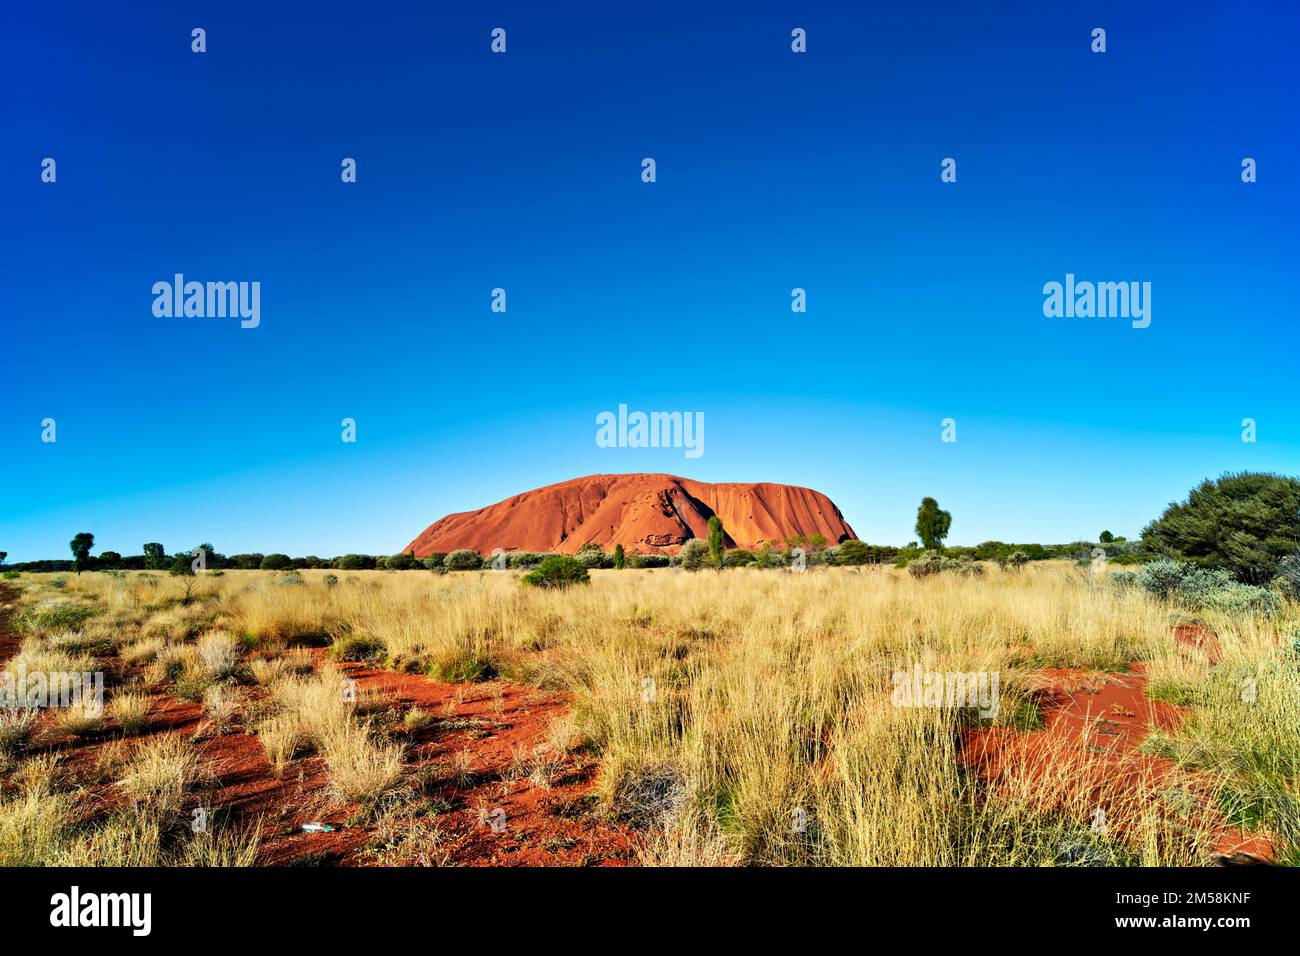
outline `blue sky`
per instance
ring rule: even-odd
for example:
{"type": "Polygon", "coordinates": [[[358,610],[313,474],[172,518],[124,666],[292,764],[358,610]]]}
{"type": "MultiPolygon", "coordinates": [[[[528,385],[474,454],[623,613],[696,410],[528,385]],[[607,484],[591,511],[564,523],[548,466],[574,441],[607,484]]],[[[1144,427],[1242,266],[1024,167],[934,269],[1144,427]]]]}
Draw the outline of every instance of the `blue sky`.
{"type": "Polygon", "coordinates": [[[1104,528],[1130,536],[1202,478],[1241,468],[1300,473],[1295,391],[1297,238],[1295,8],[1278,4],[936,4],[844,9],[845,4],[581,5],[144,3],[15,7],[0,38],[0,76],[8,93],[0,138],[0,254],[5,276],[0,544],[13,561],[65,556],[73,533],[93,531],[99,547],[135,554],[150,539],[176,551],[209,540],[222,552],[394,553],[434,519],[580,474],[661,470],[710,481],[787,481],[827,492],[864,540],[905,544],[924,494],[953,512],[951,543],[1090,539],[1104,528]],[[232,319],[154,318],[151,287],[180,271],[189,279],[261,282],[261,326],[246,331],[232,319]],[[1044,318],[1042,285],[1065,277],[1152,283],[1152,322],[1044,318]],[[618,407],[704,412],[706,450],[597,448],[595,415],[618,407]],[[791,28],[807,29],[808,53],[790,52],[791,28]],[[808,313],[790,312],[792,288],[807,288],[808,313]],[[507,53],[490,53],[490,30],[507,29],[507,53]],[[340,182],[341,158],[357,159],[358,182],[340,182]],[[1107,53],[1089,51],[1092,28],[1107,29],[1107,53]],[[1240,162],[1257,159],[1259,182],[1241,183],[1240,162]],[[194,26],[207,29],[207,53],[189,51],[194,26]],[[957,159],[957,183],[939,181],[944,156],[957,159]],[[507,289],[508,312],[489,311],[494,287],[507,289]],[[39,181],[45,156],[57,159],[57,183],[39,181]],[[957,443],[940,442],[940,421],[957,420],[957,443]],[[340,441],[342,418],[357,420],[356,444],[340,441]],[[645,156],[657,160],[657,183],[640,182],[645,156]],[[1257,420],[1258,442],[1240,441],[1244,417],[1257,420]],[[44,418],[57,420],[57,443],[40,442],[44,418]]]}

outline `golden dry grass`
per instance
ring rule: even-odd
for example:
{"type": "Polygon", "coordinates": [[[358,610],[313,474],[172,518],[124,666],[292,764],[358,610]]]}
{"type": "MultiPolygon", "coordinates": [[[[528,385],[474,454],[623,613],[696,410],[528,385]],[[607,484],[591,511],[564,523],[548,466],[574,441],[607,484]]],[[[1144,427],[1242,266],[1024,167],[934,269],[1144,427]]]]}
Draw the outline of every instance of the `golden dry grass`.
{"type": "MultiPolygon", "coordinates": [[[[890,707],[890,675],[919,665],[927,671],[997,673],[1002,703],[993,724],[1029,729],[1037,716],[1031,693],[1044,666],[1117,671],[1139,661],[1150,670],[1152,695],[1187,705],[1190,717],[1178,733],[1152,736],[1150,747],[1195,774],[1236,821],[1277,833],[1285,854],[1296,844],[1300,739],[1300,675],[1283,636],[1296,631],[1296,608],[1272,620],[1206,614],[1223,648],[1219,662],[1173,641],[1169,607],[1135,590],[1116,587],[1060,561],[1015,571],[918,579],[891,569],[789,573],[743,569],[722,572],[596,571],[590,585],[559,592],[521,588],[515,573],[344,572],[331,588],[321,572],[301,571],[301,585],[266,572],[233,572],[192,581],[189,605],[175,579],[83,574],[55,593],[35,575],[24,579],[24,602],[57,608],[56,602],[91,605],[116,626],[115,637],[156,685],[194,674],[262,683],[275,708],[257,727],[277,773],[307,747],[323,753],[337,797],[370,803],[402,781],[402,753],[375,740],[362,718],[377,705],[345,701],[336,672],[307,675],[311,656],[298,645],[331,642],[372,649],[383,665],[457,682],[500,677],[569,693],[572,711],[552,728],[543,758],[585,744],[602,755],[597,791],[606,814],[639,830],[642,862],[683,864],[1052,865],[1086,863],[1203,864],[1215,819],[1201,807],[1169,806],[1169,794],[1124,790],[1106,799],[1116,825],[1101,836],[1090,826],[1097,801],[1087,760],[1062,759],[1055,774],[1006,776],[991,788],[961,768],[957,729],[979,719],[958,707],[890,707]],[[253,649],[242,679],[238,641],[253,649]],[[1241,695],[1245,678],[1255,682],[1251,701],[1241,695]]],[[[77,661],[81,644],[64,631],[61,643],[35,636],[23,650],[27,661],[77,661]]],[[[524,754],[516,775],[544,788],[551,773],[536,754],[524,754]]],[[[468,778],[476,764],[470,753],[452,761],[451,775],[468,778]]]]}

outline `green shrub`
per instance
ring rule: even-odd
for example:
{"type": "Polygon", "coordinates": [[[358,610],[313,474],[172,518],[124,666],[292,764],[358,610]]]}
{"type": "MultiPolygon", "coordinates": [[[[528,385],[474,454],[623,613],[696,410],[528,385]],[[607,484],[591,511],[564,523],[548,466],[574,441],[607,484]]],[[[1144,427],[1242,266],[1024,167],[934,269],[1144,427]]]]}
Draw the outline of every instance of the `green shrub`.
{"type": "Polygon", "coordinates": [[[836,550],[835,560],[837,564],[844,566],[859,566],[870,562],[870,549],[861,541],[857,539],[850,539],[843,542],[836,550]]]}
{"type": "Polygon", "coordinates": [[[1280,610],[1282,602],[1279,594],[1267,588],[1257,586],[1234,583],[1233,585],[1211,594],[1206,598],[1204,607],[1228,613],[1269,616],[1280,610]]]}
{"type": "Polygon", "coordinates": [[[392,555],[385,560],[385,567],[390,570],[410,570],[421,569],[425,566],[413,556],[413,554],[403,552],[403,553],[392,555]]]}
{"type": "Polygon", "coordinates": [[[747,566],[755,561],[755,555],[750,550],[742,548],[735,548],[726,551],[722,562],[724,567],[730,568],[747,566]]]}
{"type": "Polygon", "coordinates": [[[348,632],[335,638],[330,649],[330,656],[337,660],[350,661],[372,661],[382,658],[388,650],[382,639],[363,632],[348,632]]]}
{"type": "Polygon", "coordinates": [[[292,569],[293,565],[292,559],[286,554],[275,553],[266,555],[261,562],[261,569],[277,571],[288,570],[292,569]]]}
{"type": "Polygon", "coordinates": [[[526,551],[511,552],[508,556],[508,566],[512,569],[523,569],[525,570],[533,568],[540,564],[547,556],[546,554],[526,551]]]}
{"type": "Polygon", "coordinates": [[[1147,563],[1136,575],[1136,583],[1149,593],[1174,602],[1193,610],[1207,608],[1233,613],[1262,614],[1267,615],[1276,612],[1281,605],[1278,594],[1266,588],[1239,583],[1229,570],[1203,567],[1163,558],[1147,563]]]}
{"type": "Polygon", "coordinates": [[[551,555],[544,559],[536,569],[524,575],[521,580],[524,585],[553,589],[563,588],[576,584],[589,582],[589,575],[586,567],[575,558],[565,555],[551,555]]]}
{"type": "Polygon", "coordinates": [[[690,571],[696,571],[705,567],[709,562],[709,546],[704,540],[693,538],[684,543],[679,554],[680,564],[683,569],[690,571]]]}
{"type": "Polygon", "coordinates": [[[588,569],[601,568],[605,562],[605,556],[599,544],[592,542],[583,545],[576,556],[576,560],[588,569]]]}
{"type": "Polygon", "coordinates": [[[477,552],[470,550],[462,549],[451,552],[446,558],[444,562],[446,569],[451,571],[476,570],[481,568],[483,561],[481,556],[477,552]]]}
{"type": "Polygon", "coordinates": [[[433,552],[420,561],[427,570],[444,569],[445,567],[444,563],[447,556],[446,552],[433,552]]]}
{"type": "Polygon", "coordinates": [[[985,570],[983,565],[969,558],[959,559],[934,551],[926,551],[907,562],[906,566],[909,573],[914,577],[921,578],[945,572],[951,572],[963,576],[982,576],[985,570]]]}
{"type": "Polygon", "coordinates": [[[1263,584],[1273,579],[1282,560],[1295,551],[1295,542],[1300,536],[1300,480],[1275,474],[1255,473],[1229,474],[1214,481],[1207,480],[1191,491],[1186,501],[1169,505],[1161,517],[1143,529],[1143,544],[1158,554],[1203,568],[1224,569],[1241,582],[1263,584]]]}
{"type": "Polygon", "coordinates": [[[201,701],[207,689],[214,684],[214,680],[206,674],[199,671],[192,671],[183,673],[175,679],[173,686],[173,693],[182,699],[197,702],[201,701]]]}
{"type": "Polygon", "coordinates": [[[334,564],[337,569],[344,570],[367,570],[376,568],[376,559],[371,556],[359,554],[346,554],[335,559],[334,564]]]}
{"type": "Polygon", "coordinates": [[[494,680],[498,675],[498,669],[492,660],[465,648],[457,648],[429,661],[425,673],[437,680],[449,683],[468,683],[494,680]]]}
{"type": "Polygon", "coordinates": [[[921,578],[937,574],[944,570],[944,564],[943,559],[937,551],[927,550],[917,557],[907,562],[906,567],[909,574],[917,578],[921,578]]]}

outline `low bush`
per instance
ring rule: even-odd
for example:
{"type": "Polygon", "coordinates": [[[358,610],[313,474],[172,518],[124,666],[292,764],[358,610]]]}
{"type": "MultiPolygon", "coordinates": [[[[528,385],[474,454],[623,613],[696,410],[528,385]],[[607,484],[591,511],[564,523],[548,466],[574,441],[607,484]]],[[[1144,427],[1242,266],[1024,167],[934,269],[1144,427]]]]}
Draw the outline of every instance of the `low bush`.
{"type": "Polygon", "coordinates": [[[483,561],[482,557],[475,551],[462,549],[451,552],[444,561],[444,565],[448,571],[477,570],[481,568],[483,561]]]}
{"type": "Polygon", "coordinates": [[[921,578],[945,572],[954,573],[964,577],[976,577],[984,574],[984,566],[978,562],[969,558],[960,559],[934,551],[927,551],[907,563],[907,570],[913,577],[921,578]]]}
{"type": "Polygon", "coordinates": [[[200,775],[198,752],[180,734],[166,734],[151,739],[144,743],[136,754],[119,784],[120,788],[143,808],[156,812],[161,819],[178,816],[186,793],[200,775]]]}
{"type": "Polygon", "coordinates": [[[399,746],[378,744],[371,740],[365,728],[349,723],[326,737],[322,743],[322,750],[329,775],[330,790],[342,800],[369,806],[401,783],[403,776],[403,748],[399,746]]]}
{"type": "Polygon", "coordinates": [[[683,569],[690,571],[701,570],[709,564],[709,548],[705,539],[691,538],[684,543],[679,554],[680,564],[683,569]]]}
{"type": "Polygon", "coordinates": [[[521,580],[524,585],[552,589],[561,589],[576,584],[589,583],[588,569],[577,559],[566,555],[551,555],[544,559],[538,567],[524,575],[521,580]]]}
{"type": "Polygon", "coordinates": [[[0,758],[11,758],[23,750],[35,731],[38,714],[37,710],[33,708],[0,707],[0,758]]]}
{"type": "Polygon", "coordinates": [[[747,566],[755,561],[755,557],[753,553],[747,549],[741,548],[734,548],[726,552],[723,558],[723,566],[728,568],[743,567],[747,566]]]}
{"type": "Polygon", "coordinates": [[[1231,572],[1223,569],[1202,567],[1165,558],[1146,563],[1136,575],[1136,583],[1149,593],[1191,609],[1210,609],[1233,613],[1271,615],[1279,609],[1281,602],[1278,594],[1266,588],[1239,583],[1231,572]]]}
{"type": "Polygon", "coordinates": [[[84,737],[98,732],[103,724],[103,703],[92,694],[83,694],[77,696],[73,702],[57,711],[57,724],[61,730],[75,737],[84,737]]]}
{"type": "Polygon", "coordinates": [[[944,570],[944,561],[941,555],[936,551],[925,551],[919,556],[907,561],[906,567],[909,574],[917,579],[937,574],[944,570]]]}
{"type": "Polygon", "coordinates": [[[382,658],[386,652],[386,646],[382,640],[365,632],[351,631],[335,638],[330,653],[333,659],[347,661],[372,661],[382,658]]]}
{"type": "Polygon", "coordinates": [[[213,681],[220,681],[234,676],[239,662],[239,645],[235,638],[225,632],[214,631],[203,635],[197,642],[197,650],[202,672],[213,681]]]}
{"type": "Polygon", "coordinates": [[[124,734],[132,735],[137,734],[144,730],[148,724],[148,713],[150,709],[150,698],[143,693],[116,693],[108,704],[109,714],[116,722],[124,734]]]}

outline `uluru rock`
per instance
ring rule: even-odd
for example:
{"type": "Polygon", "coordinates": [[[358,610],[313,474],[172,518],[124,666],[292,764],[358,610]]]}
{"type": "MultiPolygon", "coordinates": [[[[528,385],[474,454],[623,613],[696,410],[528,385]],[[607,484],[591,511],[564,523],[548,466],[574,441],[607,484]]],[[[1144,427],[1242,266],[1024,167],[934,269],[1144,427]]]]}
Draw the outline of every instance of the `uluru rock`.
{"type": "Polygon", "coordinates": [[[582,477],[532,490],[478,510],[448,515],[433,523],[404,549],[418,557],[465,548],[489,555],[495,548],[574,554],[593,541],[607,551],[621,543],[629,553],[673,553],[689,538],[706,538],[708,519],[715,514],[723,521],[728,547],[754,548],[765,542],[780,544],[792,536],[821,534],[832,544],[856,536],[839,509],[826,495],[805,487],[768,483],[708,483],[666,474],[633,473],[582,477]]]}

